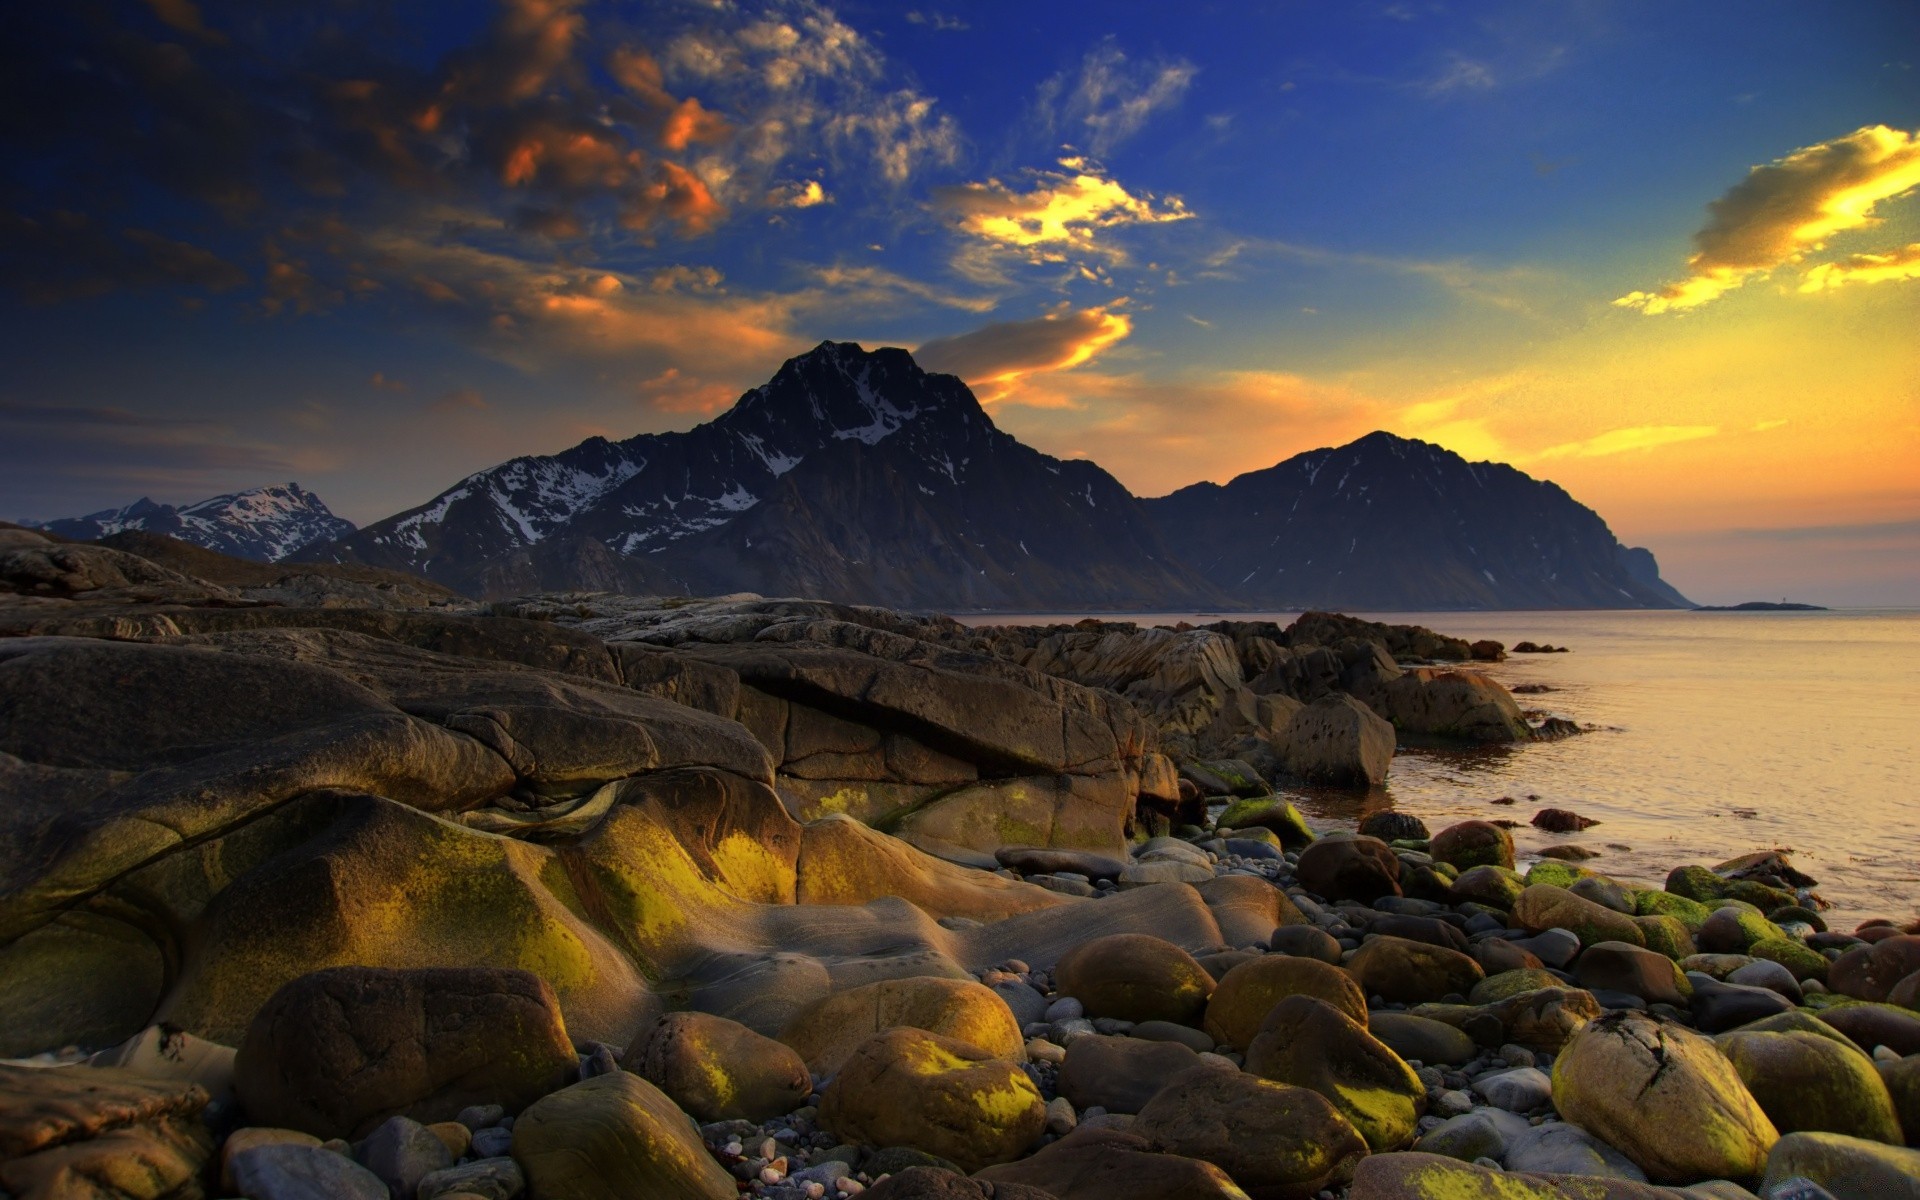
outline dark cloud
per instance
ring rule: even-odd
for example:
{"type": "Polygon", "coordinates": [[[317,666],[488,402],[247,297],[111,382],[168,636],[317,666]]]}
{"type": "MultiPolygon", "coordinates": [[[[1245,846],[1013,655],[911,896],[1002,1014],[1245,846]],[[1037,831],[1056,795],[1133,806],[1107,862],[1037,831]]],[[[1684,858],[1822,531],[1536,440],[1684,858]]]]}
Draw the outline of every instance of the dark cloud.
{"type": "Polygon", "coordinates": [[[247,273],[208,249],[137,227],[109,228],[82,213],[58,210],[39,219],[12,212],[0,212],[0,284],[35,302],[53,302],[126,289],[176,286],[221,293],[247,283],[247,273]]]}

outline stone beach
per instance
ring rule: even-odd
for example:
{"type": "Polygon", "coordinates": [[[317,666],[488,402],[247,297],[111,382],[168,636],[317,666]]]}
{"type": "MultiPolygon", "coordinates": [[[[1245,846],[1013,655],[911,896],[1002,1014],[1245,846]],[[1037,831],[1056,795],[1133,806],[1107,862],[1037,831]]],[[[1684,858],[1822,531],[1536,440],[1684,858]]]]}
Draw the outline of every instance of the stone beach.
{"type": "MultiPolygon", "coordinates": [[[[1469,668],[1501,648],[1336,616],[1152,630],[1117,622],[968,629],[945,619],[811,601],[551,595],[473,606],[313,577],[255,592],[191,577],[131,553],[0,529],[0,1055],[0,1193],[11,1200],[365,1197],[369,1199],[820,1198],[1528,1200],[1559,1197],[1920,1197],[1920,923],[1910,911],[1830,930],[1816,882],[1771,848],[1674,866],[1663,889],[1629,886],[1565,855],[1520,862],[1501,822],[1470,820],[1430,830],[1417,813],[1373,811],[1354,829],[1314,828],[1272,785],[1373,786],[1389,773],[1395,744],[1430,739],[1520,745],[1566,732],[1532,726],[1508,693],[1469,668]]],[[[1578,841],[1577,811],[1511,812],[1578,841]]]]}

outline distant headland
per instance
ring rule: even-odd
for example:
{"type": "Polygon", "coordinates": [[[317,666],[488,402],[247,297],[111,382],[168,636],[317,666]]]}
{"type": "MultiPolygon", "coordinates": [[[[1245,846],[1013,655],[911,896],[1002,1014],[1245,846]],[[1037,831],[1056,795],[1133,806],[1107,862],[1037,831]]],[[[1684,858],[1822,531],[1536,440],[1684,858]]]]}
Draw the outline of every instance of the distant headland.
{"type": "Polygon", "coordinates": [[[1828,607],[1818,605],[1783,601],[1779,602],[1752,601],[1729,606],[1716,606],[1706,605],[1698,606],[1692,611],[1738,612],[1813,611],[1829,611],[1828,607]]]}

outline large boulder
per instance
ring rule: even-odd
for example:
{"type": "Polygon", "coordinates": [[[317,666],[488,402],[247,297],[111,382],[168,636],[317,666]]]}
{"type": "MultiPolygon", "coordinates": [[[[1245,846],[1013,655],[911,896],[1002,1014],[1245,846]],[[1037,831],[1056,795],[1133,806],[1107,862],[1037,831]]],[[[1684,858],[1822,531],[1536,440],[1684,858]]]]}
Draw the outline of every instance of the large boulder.
{"type": "Polygon", "coordinates": [[[975,1177],[996,1184],[1018,1183],[1036,1188],[1059,1200],[1248,1200],[1247,1195],[1222,1168],[1194,1158],[1155,1152],[1144,1138],[1126,1132],[1082,1128],[1016,1162],[985,1168],[975,1177]]]}
{"type": "Polygon", "coordinates": [[[1920,1013],[1883,1004],[1860,1003],[1834,1005],[1819,1011],[1820,1019],[1849,1038],[1864,1049],[1886,1046],[1899,1056],[1920,1054],[1920,1013]]]}
{"type": "Polygon", "coordinates": [[[621,1200],[636,1196],[659,1197],[663,1200],[731,1200],[737,1193],[732,1179],[707,1152],[693,1123],[656,1087],[630,1072],[613,1071],[553,1092],[521,1113],[512,1129],[512,1155],[524,1172],[534,1200],[621,1200]]]}
{"type": "Polygon", "coordinates": [[[764,1120],[793,1111],[804,1103],[813,1086],[805,1060],[794,1049],[723,1017],[697,1012],[666,1013],[630,1045],[622,1058],[623,1066],[657,1086],[680,1107],[702,1123],[735,1119],[764,1120]]]}
{"type": "Polygon", "coordinates": [[[880,981],[828,994],[796,1014],[781,1032],[779,1040],[799,1053],[812,1073],[833,1075],[850,1056],[876,1034],[903,1027],[919,1029],[967,1043],[996,1058],[1015,1063],[1024,1057],[1024,1038],[1006,1002],[991,989],[975,981],[928,977],[912,977],[880,981]]]}
{"type": "Polygon", "coordinates": [[[1246,1054],[1246,1071],[1269,1080],[1311,1089],[1326,1097],[1357,1129],[1374,1152],[1397,1149],[1410,1143],[1427,1101],[1426,1087],[1408,1064],[1346,1014],[1318,999],[1300,994],[1280,1001],[1266,1018],[1246,1054]]]}
{"type": "Polygon", "coordinates": [[[1441,999],[1452,994],[1466,996],[1485,975],[1477,962],[1465,953],[1420,941],[1391,936],[1371,936],[1349,960],[1345,966],[1366,996],[1378,995],[1391,1002],[1410,1003],[1441,999]]]}
{"type": "Polygon", "coordinates": [[[1097,1106],[1116,1113],[1138,1113],[1172,1077],[1200,1062],[1196,1051],[1185,1043],[1093,1034],[1072,1038],[1058,1072],[1058,1091],[1079,1109],[1097,1106]]]}
{"type": "Polygon", "coordinates": [[[820,1123],[844,1141],[877,1146],[906,1146],[945,1158],[971,1170],[1016,1158],[1045,1130],[1047,1105],[1022,1069],[966,1042],[911,1028],[899,1028],[869,1038],[842,1067],[825,1090],[819,1112],[820,1123]]]}
{"type": "Polygon", "coordinates": [[[1761,1191],[1771,1197],[1775,1188],[1795,1178],[1806,1179],[1826,1189],[1837,1200],[1920,1200],[1920,1151],[1892,1147],[1879,1143],[1832,1133],[1799,1132],[1782,1137],[1768,1160],[1761,1191]]]}
{"type": "Polygon", "coordinates": [[[1390,846],[1376,838],[1360,836],[1342,837],[1328,836],[1320,839],[1300,853],[1295,876],[1302,887],[1328,900],[1354,900],[1370,904],[1383,896],[1399,896],[1401,863],[1390,846]]]}
{"type": "Polygon", "coordinates": [[[1379,786],[1386,778],[1395,744],[1394,727],[1357,699],[1339,692],[1323,696],[1294,713],[1286,726],[1281,762],[1289,773],[1308,782],[1364,790],[1379,786]]]}
{"type": "Polygon", "coordinates": [[[1779,1134],[1732,1065],[1710,1041],[1676,1024],[1627,1010],[1594,1021],[1574,1035],[1554,1062],[1553,1099],[1560,1114],[1628,1155],[1655,1182],[1684,1184],[1711,1178],[1749,1179],[1759,1175],[1779,1134]]]}
{"type": "Polygon", "coordinates": [[[1906,1145],[1920,1149],[1920,1055],[1911,1055],[1889,1062],[1877,1063],[1878,1071],[1894,1103],[1897,1116],[1906,1137],[1906,1145]]]}
{"type": "Polygon", "coordinates": [[[1904,1140],[1894,1101],[1870,1058],[1837,1039],[1810,1032],[1735,1032],[1722,1036],[1717,1043],[1779,1133],[1830,1132],[1897,1145],[1904,1140]]]}
{"type": "Polygon", "coordinates": [[[1372,1156],[1358,1166],[1349,1200],[1674,1200],[1675,1192],[1640,1182],[1594,1176],[1511,1173],[1430,1153],[1407,1152],[1372,1156]]]}
{"type": "Polygon", "coordinates": [[[1368,1020],[1366,997],[1352,975],[1323,961],[1288,955],[1265,955],[1234,966],[1222,975],[1208,1003],[1202,1026],[1216,1042],[1245,1051],[1273,1006],[1290,995],[1307,995],[1326,1001],[1360,1024],[1368,1020]]]}
{"type": "Polygon", "coordinates": [[[1920,936],[1902,934],[1885,938],[1867,945],[1853,947],[1842,954],[1830,967],[1828,981],[1830,987],[1844,995],[1875,1002],[1886,1001],[1893,988],[1908,976],[1920,971],[1920,936]]]}
{"type": "Polygon", "coordinates": [[[1146,934],[1119,934],[1087,941],[1061,958],[1054,968],[1055,987],[1059,994],[1080,1000],[1089,1016],[1133,1021],[1164,1020],[1197,1026],[1214,988],[1214,980],[1185,950],[1163,939],[1146,934]]]}
{"type": "Polygon", "coordinates": [[[1129,1131],[1145,1138],[1156,1150],[1211,1162],[1220,1167],[1257,1200],[1299,1200],[1348,1181],[1357,1162],[1367,1154],[1366,1141],[1325,1098],[1311,1090],[1277,1084],[1237,1071],[1200,1065],[1174,1076],[1141,1112],[1129,1131]]]}
{"type": "Polygon", "coordinates": [[[389,1117],[402,1114],[424,1123],[449,1120],[470,1105],[499,1104],[513,1113],[569,1082],[578,1065],[552,990],[540,978],[524,972],[485,968],[384,969],[345,967],[311,973],[279,989],[255,1017],[238,1051],[234,1087],[254,1123],[301,1130],[322,1138],[363,1136],[389,1117]]]}
{"type": "Polygon", "coordinates": [[[200,1195],[197,1182],[212,1154],[212,1137],[199,1119],[209,1100],[206,1090],[190,1082],[153,1080],[119,1068],[38,1069],[0,1063],[0,1190],[23,1200],[106,1197],[116,1200],[161,1200],[200,1195]]]}

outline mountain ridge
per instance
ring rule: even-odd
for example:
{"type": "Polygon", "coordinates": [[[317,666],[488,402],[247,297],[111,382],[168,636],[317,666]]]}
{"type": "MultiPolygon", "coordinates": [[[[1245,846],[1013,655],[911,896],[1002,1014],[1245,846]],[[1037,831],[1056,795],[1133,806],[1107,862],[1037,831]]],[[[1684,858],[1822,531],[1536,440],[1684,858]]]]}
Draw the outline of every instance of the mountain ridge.
{"type": "Polygon", "coordinates": [[[85,516],[40,522],[35,526],[66,539],[90,541],[130,531],[158,534],[239,558],[268,563],[281,561],[311,543],[332,541],[354,531],[355,525],[333,514],[317,495],[292,482],[247,489],[180,506],[161,504],[144,497],[122,508],[101,510],[85,516]]]}

